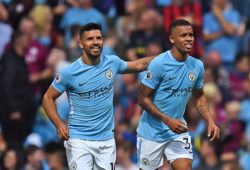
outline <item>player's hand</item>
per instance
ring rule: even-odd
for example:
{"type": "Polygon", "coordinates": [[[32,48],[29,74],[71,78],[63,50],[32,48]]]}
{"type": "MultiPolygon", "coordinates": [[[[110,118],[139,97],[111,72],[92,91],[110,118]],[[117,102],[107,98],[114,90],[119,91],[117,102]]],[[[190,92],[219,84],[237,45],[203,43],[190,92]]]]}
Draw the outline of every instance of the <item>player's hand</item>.
{"type": "Polygon", "coordinates": [[[66,123],[62,122],[61,121],[57,127],[57,131],[58,135],[61,140],[68,140],[69,138],[69,131],[67,126],[66,123]]]}
{"type": "Polygon", "coordinates": [[[175,133],[180,134],[188,131],[188,128],[186,124],[184,124],[186,123],[178,119],[171,119],[169,120],[167,121],[169,122],[165,122],[163,123],[167,124],[170,129],[175,133]]]}
{"type": "Polygon", "coordinates": [[[210,122],[209,124],[208,122],[208,129],[207,134],[208,132],[208,136],[210,139],[210,141],[214,141],[212,140],[217,139],[220,137],[220,129],[216,126],[214,122],[210,122]]]}

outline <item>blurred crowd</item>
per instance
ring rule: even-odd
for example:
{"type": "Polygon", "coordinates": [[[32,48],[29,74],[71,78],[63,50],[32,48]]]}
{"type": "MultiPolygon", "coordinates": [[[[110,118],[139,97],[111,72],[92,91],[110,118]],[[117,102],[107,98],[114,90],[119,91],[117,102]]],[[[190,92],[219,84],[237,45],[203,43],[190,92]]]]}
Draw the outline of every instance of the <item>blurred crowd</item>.
{"type": "MultiPolygon", "coordinates": [[[[102,25],[104,40],[103,54],[115,54],[125,60],[133,60],[151,55],[156,55],[170,48],[168,37],[168,26],[174,19],[183,18],[189,21],[193,25],[195,33],[195,44],[191,55],[203,61],[205,68],[204,91],[209,103],[209,107],[214,119],[222,131],[220,140],[211,143],[206,135],[206,127],[195,107],[189,102],[185,115],[192,138],[194,155],[193,170],[250,170],[250,31],[250,0],[245,0],[240,3],[236,0],[98,0],[0,0],[0,170],[67,170],[63,142],[59,140],[55,129],[41,106],[42,97],[57,72],[80,57],[82,52],[78,45],[79,37],[78,32],[81,26],[89,22],[96,22],[102,25]]],[[[142,111],[137,101],[138,89],[143,73],[120,75],[116,80],[114,101],[116,122],[115,135],[117,146],[117,159],[116,170],[137,170],[136,143],[136,128],[142,111]]],[[[62,119],[66,121],[69,108],[66,94],[57,99],[57,108],[62,119]]],[[[171,170],[166,161],[161,170],[171,170]]]]}

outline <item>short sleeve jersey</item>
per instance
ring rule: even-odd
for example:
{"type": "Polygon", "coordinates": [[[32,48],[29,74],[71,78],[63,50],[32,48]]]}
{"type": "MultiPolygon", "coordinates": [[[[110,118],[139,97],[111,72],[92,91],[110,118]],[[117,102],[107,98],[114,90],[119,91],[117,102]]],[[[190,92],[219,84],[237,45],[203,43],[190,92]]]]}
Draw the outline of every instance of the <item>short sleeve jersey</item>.
{"type": "Polygon", "coordinates": [[[122,73],[127,67],[126,62],[122,60],[118,57],[114,55],[103,55],[99,64],[94,66],[87,65],[83,63],[82,59],[80,58],[74,62],[68,67],[63,70],[59,73],[57,75],[52,83],[52,85],[57,91],[61,93],[65,91],[67,92],[70,107],[70,111],[68,119],[69,134],[71,138],[86,140],[107,140],[113,138],[114,120],[113,108],[113,104],[114,82],[116,74],[122,73]]]}
{"type": "MultiPolygon", "coordinates": [[[[201,61],[190,56],[183,62],[177,61],[172,55],[170,51],[165,51],[167,52],[161,54],[157,57],[152,60],[148,67],[148,69],[141,83],[150,88],[155,90],[152,99],[153,103],[165,114],[171,118],[179,119],[184,121],[183,115],[184,115],[185,108],[189,98],[192,93],[193,89],[201,89],[203,85],[204,66],[201,61]]],[[[139,124],[137,129],[138,135],[146,139],[154,141],[164,141],[173,139],[177,137],[178,135],[171,131],[168,126],[161,121],[144,110],[139,124]]]]}

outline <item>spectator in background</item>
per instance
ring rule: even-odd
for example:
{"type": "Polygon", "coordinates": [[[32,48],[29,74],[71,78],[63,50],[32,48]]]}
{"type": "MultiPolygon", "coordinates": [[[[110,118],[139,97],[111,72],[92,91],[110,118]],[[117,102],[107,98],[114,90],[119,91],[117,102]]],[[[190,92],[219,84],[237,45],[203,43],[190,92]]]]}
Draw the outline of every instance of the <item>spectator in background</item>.
{"type": "Polygon", "coordinates": [[[47,4],[51,9],[53,13],[52,29],[51,34],[52,42],[53,42],[52,46],[58,48],[63,48],[64,46],[64,31],[61,27],[60,29],[60,24],[63,16],[70,7],[77,7],[78,5],[78,0],[52,0],[54,1],[48,0],[37,0],[41,2],[36,3],[38,4],[42,4],[46,5],[47,4]],[[42,2],[43,1],[45,2],[42,2]]]}
{"type": "Polygon", "coordinates": [[[141,14],[145,9],[145,5],[143,2],[143,0],[125,0],[125,15],[119,17],[116,22],[116,30],[119,40],[121,40],[123,45],[128,43],[129,41],[130,36],[131,32],[135,31],[137,28],[138,21],[139,17],[141,14]]]}
{"type": "Polygon", "coordinates": [[[221,170],[242,170],[241,166],[237,158],[236,160],[226,161],[223,162],[221,170]]]}
{"type": "Polygon", "coordinates": [[[209,107],[210,110],[216,123],[220,125],[220,124],[225,123],[226,119],[226,114],[224,108],[224,106],[222,102],[222,95],[220,90],[217,85],[213,82],[208,82],[204,84],[204,93],[207,98],[209,107]]]}
{"type": "Polygon", "coordinates": [[[66,162],[66,158],[64,150],[58,150],[56,151],[47,153],[46,156],[46,158],[48,162],[49,168],[52,170],[68,170],[66,162]]]}
{"type": "Polygon", "coordinates": [[[65,43],[66,49],[69,45],[69,44],[72,34],[71,36],[70,30],[72,25],[76,24],[83,25],[90,22],[100,23],[103,29],[103,34],[105,35],[107,31],[107,27],[106,20],[105,16],[96,9],[93,7],[92,0],[77,0],[78,2],[78,6],[76,7],[70,7],[64,14],[59,27],[65,31],[65,43]]]}
{"type": "Polygon", "coordinates": [[[93,0],[93,3],[94,5],[99,11],[110,19],[115,18],[117,13],[117,10],[115,4],[115,0],[104,0],[106,1],[100,0],[93,0]]]}
{"type": "Polygon", "coordinates": [[[33,93],[33,98],[34,104],[36,108],[41,104],[41,98],[43,91],[44,88],[47,88],[46,83],[52,76],[51,70],[46,66],[47,56],[49,51],[47,47],[40,43],[37,39],[35,34],[36,34],[37,27],[35,25],[34,21],[29,17],[23,17],[20,22],[19,29],[21,31],[25,33],[31,40],[26,51],[25,56],[25,61],[28,67],[29,74],[29,78],[31,85],[31,86],[33,93]]]}
{"type": "Polygon", "coordinates": [[[237,54],[235,59],[234,62],[234,66],[229,72],[229,89],[231,99],[238,100],[242,100],[245,95],[244,82],[247,77],[250,70],[250,55],[247,53],[243,53],[241,52],[237,54]]]}
{"type": "Polygon", "coordinates": [[[220,53],[217,51],[210,51],[207,55],[207,56],[203,58],[203,59],[205,66],[205,74],[204,81],[206,82],[210,82],[215,83],[218,87],[222,96],[222,103],[223,105],[226,101],[230,100],[230,94],[228,91],[230,85],[229,82],[229,72],[222,63],[220,53]]]}
{"type": "Polygon", "coordinates": [[[243,35],[244,30],[240,29],[240,24],[241,20],[240,16],[238,12],[232,8],[232,6],[228,0],[212,0],[211,11],[205,14],[203,18],[203,36],[205,52],[207,55],[211,51],[215,51],[219,52],[221,59],[222,63],[227,66],[231,68],[236,55],[239,50],[239,36],[243,35]]]}
{"type": "Polygon", "coordinates": [[[0,3],[0,35],[1,39],[0,44],[0,61],[2,56],[2,55],[4,51],[5,47],[9,42],[10,41],[13,30],[10,24],[6,22],[8,20],[9,14],[9,13],[5,7],[2,3],[1,1],[0,3]],[[3,33],[5,34],[2,34],[3,33]]]}
{"type": "Polygon", "coordinates": [[[23,157],[22,151],[19,149],[17,149],[9,147],[10,148],[7,148],[1,157],[0,169],[3,170],[20,170],[24,162],[23,157]]]}
{"type": "Polygon", "coordinates": [[[32,144],[28,144],[24,149],[25,159],[25,164],[23,168],[23,170],[49,170],[48,164],[47,163],[45,159],[45,155],[43,149],[36,145],[32,144]]]}
{"type": "Polygon", "coordinates": [[[32,19],[34,21],[35,27],[34,31],[34,35],[39,43],[40,43],[48,48],[52,46],[50,45],[53,45],[52,36],[51,38],[52,29],[53,17],[54,17],[52,9],[47,5],[37,5],[33,7],[30,12],[29,15],[32,19]]]}
{"type": "Polygon", "coordinates": [[[115,30],[113,29],[109,29],[106,34],[106,36],[104,40],[104,42],[102,54],[105,55],[116,55],[115,49],[118,42],[118,38],[115,30]]]}
{"type": "Polygon", "coordinates": [[[21,32],[16,32],[11,43],[11,46],[8,52],[4,55],[2,63],[2,69],[0,75],[0,96],[2,99],[2,111],[3,116],[2,127],[4,137],[9,145],[14,145],[20,148],[25,138],[31,131],[34,120],[34,111],[33,106],[31,86],[30,86],[28,69],[27,65],[25,61],[25,53],[31,40],[29,36],[21,32]]]}
{"type": "Polygon", "coordinates": [[[118,170],[138,170],[138,166],[134,163],[131,160],[131,155],[132,149],[131,142],[127,140],[120,141],[122,142],[117,143],[117,162],[115,166],[115,169],[118,170]]]}
{"type": "Polygon", "coordinates": [[[239,120],[240,103],[237,101],[231,101],[226,103],[225,108],[226,115],[227,121],[226,119],[225,123],[220,125],[222,130],[222,136],[221,155],[221,160],[224,161],[234,161],[238,159],[237,151],[239,151],[242,142],[244,138],[245,128],[245,126],[243,122],[239,120]]]}
{"type": "Polygon", "coordinates": [[[217,143],[216,141],[210,142],[208,138],[203,134],[201,137],[200,154],[201,158],[201,162],[197,169],[198,170],[221,170],[222,166],[222,162],[220,161],[219,154],[220,154],[219,145],[220,145],[217,140],[217,143]]]}
{"type": "Polygon", "coordinates": [[[50,168],[50,170],[68,170],[67,162],[66,157],[63,146],[62,145],[58,143],[50,142],[45,147],[45,151],[46,159],[50,168]]]}
{"type": "Polygon", "coordinates": [[[71,39],[69,43],[69,46],[67,48],[67,56],[69,57],[67,57],[70,62],[74,62],[75,60],[79,58],[82,51],[79,45],[80,38],[79,35],[79,31],[81,26],[79,24],[75,24],[71,26],[71,39]]]}
{"type": "Polygon", "coordinates": [[[8,0],[4,2],[6,5],[6,7],[10,15],[9,16],[8,22],[11,24],[12,28],[18,28],[19,23],[21,19],[25,16],[27,16],[30,11],[34,5],[33,0],[17,0],[19,1],[12,0],[8,0]]]}
{"type": "Polygon", "coordinates": [[[48,4],[51,8],[53,12],[54,16],[53,23],[53,30],[58,33],[59,31],[61,34],[62,30],[60,28],[60,22],[64,13],[67,11],[70,6],[77,6],[78,4],[77,5],[77,0],[52,0],[54,1],[47,0],[46,4],[48,4]]]}
{"type": "Polygon", "coordinates": [[[138,23],[137,30],[131,32],[128,45],[128,48],[126,52],[127,58],[132,61],[138,59],[138,58],[142,58],[146,56],[147,48],[148,44],[154,42],[156,42],[162,45],[162,49],[164,49],[165,50],[168,46],[167,36],[164,31],[162,27],[161,16],[155,9],[147,9],[140,15],[138,23]]]}

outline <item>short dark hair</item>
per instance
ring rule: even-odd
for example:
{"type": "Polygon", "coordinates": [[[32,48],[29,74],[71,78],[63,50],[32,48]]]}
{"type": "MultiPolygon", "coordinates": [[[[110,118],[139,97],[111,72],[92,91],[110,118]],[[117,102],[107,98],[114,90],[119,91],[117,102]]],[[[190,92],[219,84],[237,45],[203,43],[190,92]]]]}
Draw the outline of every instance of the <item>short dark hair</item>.
{"type": "Polygon", "coordinates": [[[102,28],[100,24],[96,23],[88,23],[86,24],[80,28],[79,34],[80,38],[81,38],[84,32],[87,31],[94,30],[98,30],[102,31],[102,28]]]}
{"type": "Polygon", "coordinates": [[[170,24],[169,29],[169,34],[171,34],[174,28],[178,27],[179,26],[191,26],[192,27],[191,23],[184,19],[178,19],[176,20],[175,20],[170,24]]]}

